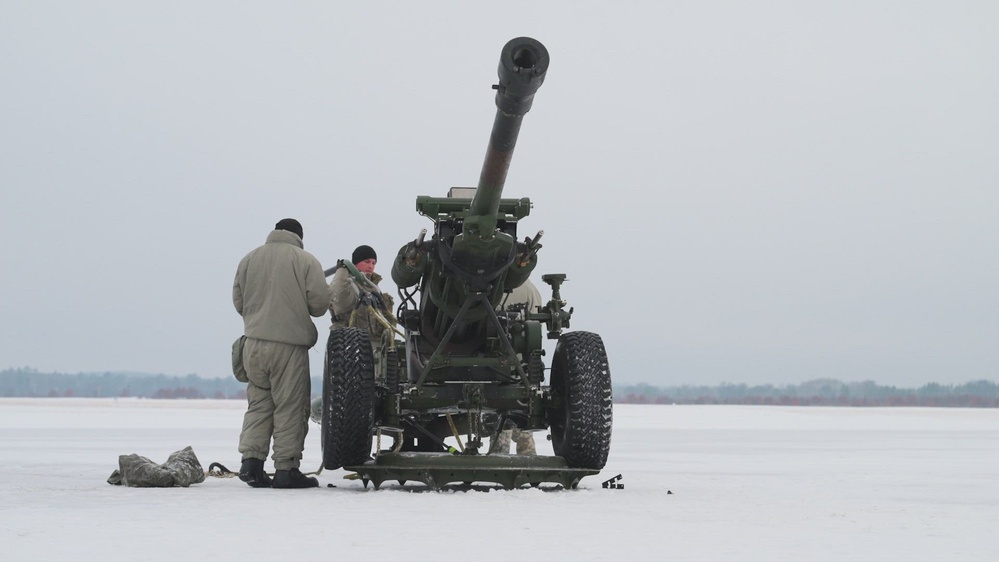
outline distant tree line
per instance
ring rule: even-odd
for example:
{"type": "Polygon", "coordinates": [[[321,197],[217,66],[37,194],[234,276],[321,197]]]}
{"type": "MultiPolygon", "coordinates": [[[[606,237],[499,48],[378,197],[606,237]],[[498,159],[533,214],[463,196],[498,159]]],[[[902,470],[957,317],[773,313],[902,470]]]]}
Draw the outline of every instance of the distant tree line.
{"type": "MultiPolygon", "coordinates": [[[[880,385],[870,381],[845,383],[834,379],[818,379],[798,384],[772,385],[723,384],[715,386],[674,386],[660,387],[643,384],[614,386],[615,403],[642,404],[721,404],[766,405],[979,407],[999,408],[999,384],[985,380],[974,381],[958,385],[927,384],[918,388],[904,388],[880,385]]],[[[231,377],[207,378],[192,374],[184,376],[120,372],[66,374],[62,373],[45,373],[27,367],[0,371],[0,397],[127,397],[169,399],[244,399],[246,386],[231,377]]],[[[322,387],[322,380],[313,376],[312,383],[313,396],[318,395],[322,387]]]]}
{"type": "Polygon", "coordinates": [[[70,374],[58,373],[45,373],[29,368],[0,370],[0,397],[130,397],[153,398],[245,398],[245,386],[232,378],[203,378],[193,374],[185,376],[174,376],[121,372],[85,373],[70,374]]]}
{"type": "MultiPolygon", "coordinates": [[[[0,397],[125,397],[168,399],[246,399],[246,384],[238,382],[233,377],[207,378],[192,374],[184,376],[122,372],[84,373],[71,374],[59,373],[45,373],[27,367],[0,371],[0,397]]],[[[312,382],[314,395],[321,389],[321,380],[313,377],[312,382]]]]}
{"type": "Polygon", "coordinates": [[[755,405],[877,406],[971,407],[999,408],[999,386],[995,382],[980,380],[957,385],[927,384],[917,388],[902,388],[877,384],[870,381],[845,383],[834,379],[817,379],[803,383],[777,386],[772,385],[723,384],[715,386],[677,386],[659,387],[643,384],[614,387],[614,401],[618,403],[647,404],[730,404],[755,405]]]}

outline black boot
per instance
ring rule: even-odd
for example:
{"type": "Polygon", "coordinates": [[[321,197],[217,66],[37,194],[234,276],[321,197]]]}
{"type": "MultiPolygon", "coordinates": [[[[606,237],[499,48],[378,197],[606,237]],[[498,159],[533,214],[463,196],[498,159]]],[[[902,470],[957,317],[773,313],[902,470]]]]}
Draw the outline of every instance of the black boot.
{"type": "Polygon", "coordinates": [[[239,474],[239,478],[250,486],[256,488],[267,487],[271,487],[272,483],[271,479],[264,470],[264,461],[259,459],[251,458],[245,458],[242,462],[239,474]]]}
{"type": "Polygon", "coordinates": [[[273,488],[310,488],[319,486],[318,480],[313,477],[309,477],[302,474],[298,468],[293,468],[288,470],[276,470],[273,483],[273,488]]]}

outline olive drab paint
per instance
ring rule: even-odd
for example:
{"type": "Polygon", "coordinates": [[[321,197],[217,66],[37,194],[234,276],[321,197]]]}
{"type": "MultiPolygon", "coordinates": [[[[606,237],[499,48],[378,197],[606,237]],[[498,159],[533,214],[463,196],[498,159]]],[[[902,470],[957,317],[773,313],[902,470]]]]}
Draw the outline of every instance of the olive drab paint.
{"type": "Polygon", "coordinates": [[[417,196],[416,210],[434,223],[429,241],[424,232],[401,248],[392,263],[391,276],[401,291],[397,317],[404,339],[375,346],[374,355],[368,354],[368,334],[348,328],[331,332],[325,373],[322,420],[325,467],[356,471],[365,483],[420,481],[436,490],[451,482],[491,481],[508,488],[551,481],[573,489],[582,477],[598,473],[605,465],[610,447],[612,412],[610,369],[601,337],[589,332],[566,332],[572,312],[559,293],[566,274],[546,274],[540,278],[551,287],[552,299],[538,306],[506,301],[511,292],[526,283],[537,265],[542,232],[518,239],[517,223],[531,212],[531,200],[501,197],[522,123],[546,77],[551,57],[538,40],[521,36],[508,42],[501,51],[495,97],[497,109],[477,187],[452,189],[447,197],[417,196]],[[483,440],[495,443],[513,428],[516,433],[551,431],[555,456],[535,455],[530,447],[521,447],[521,455],[487,452],[483,440]],[[545,378],[544,336],[557,342],[548,382],[545,378]],[[377,447],[372,459],[368,457],[373,438],[377,447]]]}

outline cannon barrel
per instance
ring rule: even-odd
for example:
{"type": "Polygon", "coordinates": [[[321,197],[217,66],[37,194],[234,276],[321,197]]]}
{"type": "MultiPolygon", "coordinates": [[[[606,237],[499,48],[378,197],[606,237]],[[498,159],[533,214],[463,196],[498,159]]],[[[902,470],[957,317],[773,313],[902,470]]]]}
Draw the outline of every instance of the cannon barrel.
{"type": "Polygon", "coordinates": [[[495,100],[497,110],[478,186],[473,197],[417,198],[417,211],[435,221],[434,237],[429,243],[411,242],[402,248],[393,263],[392,278],[401,289],[420,285],[419,312],[410,314],[410,327],[422,334],[424,345],[444,345],[448,353],[480,351],[492,344],[484,336],[496,327],[491,324],[503,296],[524,283],[537,264],[536,251],[541,245],[520,243],[517,238],[517,221],[529,213],[530,203],[526,197],[516,200],[500,199],[524,115],[530,110],[536,93],[543,83],[549,64],[549,56],[545,47],[536,39],[521,37],[508,41],[501,51],[495,100]]]}
{"type": "Polygon", "coordinates": [[[469,216],[495,217],[498,211],[503,189],[523,117],[531,108],[534,95],[543,83],[549,64],[549,54],[543,44],[532,38],[521,37],[510,40],[502,49],[498,70],[499,83],[495,86],[497,110],[477,189],[470,206],[469,216]]]}

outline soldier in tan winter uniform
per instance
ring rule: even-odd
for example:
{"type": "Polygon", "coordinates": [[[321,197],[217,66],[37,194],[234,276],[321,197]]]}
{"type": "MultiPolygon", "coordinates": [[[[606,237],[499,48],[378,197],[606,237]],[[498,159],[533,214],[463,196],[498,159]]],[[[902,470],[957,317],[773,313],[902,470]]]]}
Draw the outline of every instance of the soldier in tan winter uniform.
{"type": "Polygon", "coordinates": [[[233,286],[233,304],[243,319],[245,340],[242,357],[247,376],[247,407],[239,442],[239,450],[243,458],[239,478],[253,487],[297,488],[318,486],[318,481],[301,473],[299,468],[307,432],[311,389],[308,351],[317,342],[318,332],[310,317],[323,317],[329,304],[329,290],[320,261],[303,249],[303,229],[296,219],[282,219],[268,236],[265,244],[248,253],[239,264],[233,286]],[[275,473],[273,483],[263,468],[272,440],[275,473]]]}
{"type": "MultiPolygon", "coordinates": [[[[489,453],[510,454],[512,440],[516,445],[516,455],[537,455],[535,442],[531,432],[514,427],[500,432],[495,442],[491,444],[489,453]]],[[[503,306],[508,307],[519,304],[526,305],[526,312],[536,311],[537,307],[543,304],[540,293],[534,284],[529,279],[520,286],[514,289],[507,298],[503,306]]]]}

